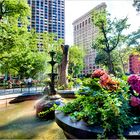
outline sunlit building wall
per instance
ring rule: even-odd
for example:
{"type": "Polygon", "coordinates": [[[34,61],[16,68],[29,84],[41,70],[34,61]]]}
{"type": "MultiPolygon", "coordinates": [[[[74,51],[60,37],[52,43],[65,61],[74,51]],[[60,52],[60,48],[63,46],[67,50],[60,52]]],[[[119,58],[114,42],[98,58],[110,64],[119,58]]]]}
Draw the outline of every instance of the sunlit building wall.
{"type": "Polygon", "coordinates": [[[98,30],[96,26],[95,28],[95,24],[94,26],[91,20],[92,16],[93,9],[94,10],[99,10],[104,9],[106,8],[106,4],[105,3],[101,3],[101,4],[97,6],[74,21],[73,24],[74,41],[74,44],[79,46],[86,51],[86,55],[84,60],[85,64],[85,66],[82,72],[82,73],[86,75],[87,74],[91,74],[94,69],[99,68],[99,66],[97,65],[95,65],[96,50],[95,50],[91,48],[92,44],[92,43],[95,39],[98,33],[98,30]]]}

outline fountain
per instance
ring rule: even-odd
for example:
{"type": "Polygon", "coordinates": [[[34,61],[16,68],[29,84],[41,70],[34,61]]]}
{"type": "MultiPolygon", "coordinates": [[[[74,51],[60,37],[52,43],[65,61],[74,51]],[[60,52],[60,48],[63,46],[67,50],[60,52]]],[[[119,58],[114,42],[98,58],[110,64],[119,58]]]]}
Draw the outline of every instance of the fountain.
{"type": "Polygon", "coordinates": [[[60,105],[61,101],[62,103],[61,96],[57,94],[56,95],[55,84],[55,79],[57,75],[58,74],[54,73],[54,66],[57,62],[54,59],[54,57],[56,53],[53,50],[49,52],[51,59],[51,61],[47,62],[52,65],[51,73],[47,74],[49,75],[51,80],[49,84],[50,88],[50,92],[39,101],[36,106],[36,113],[37,117],[48,120],[53,119],[55,118],[54,111],[55,111],[54,106],[55,105],[60,105]]]}
{"type": "Polygon", "coordinates": [[[49,87],[50,85],[50,94],[49,92],[50,99],[58,99],[61,97],[57,95],[56,96],[55,83],[55,78],[57,75],[57,73],[54,73],[54,65],[58,62],[54,61],[54,57],[56,53],[52,50],[52,51],[49,52],[51,59],[52,60],[47,63],[51,64],[52,68],[51,71],[52,72],[48,74],[50,77],[51,81],[49,87]]]}

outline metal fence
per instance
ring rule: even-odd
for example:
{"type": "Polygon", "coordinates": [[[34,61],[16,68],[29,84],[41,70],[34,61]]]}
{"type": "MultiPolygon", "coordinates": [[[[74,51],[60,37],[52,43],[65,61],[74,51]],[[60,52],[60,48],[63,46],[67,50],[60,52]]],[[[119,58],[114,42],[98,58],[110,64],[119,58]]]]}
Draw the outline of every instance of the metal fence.
{"type": "Polygon", "coordinates": [[[45,84],[41,83],[37,84],[33,84],[32,86],[25,85],[13,86],[10,88],[6,85],[4,84],[0,86],[0,95],[12,94],[15,93],[13,94],[18,93],[36,93],[43,92],[44,88],[45,88],[45,84]]]}

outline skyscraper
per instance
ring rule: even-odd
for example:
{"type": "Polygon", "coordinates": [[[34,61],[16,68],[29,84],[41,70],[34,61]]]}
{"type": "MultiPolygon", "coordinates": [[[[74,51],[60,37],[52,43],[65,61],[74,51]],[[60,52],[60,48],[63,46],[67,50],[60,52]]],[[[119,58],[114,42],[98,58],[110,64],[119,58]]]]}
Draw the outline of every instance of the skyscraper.
{"type": "Polygon", "coordinates": [[[29,31],[32,28],[34,28],[36,32],[39,32],[37,33],[48,31],[46,32],[55,33],[57,35],[57,39],[60,38],[65,39],[64,31],[65,27],[65,18],[64,14],[65,8],[65,4],[64,0],[28,0],[28,3],[31,8],[31,16],[30,20],[31,24],[29,28],[29,31]]]}
{"type": "Polygon", "coordinates": [[[93,10],[99,10],[104,9],[106,8],[106,4],[105,3],[101,3],[101,4],[97,6],[77,19],[73,22],[73,26],[74,32],[73,30],[74,36],[74,44],[79,46],[86,51],[86,55],[84,60],[85,64],[85,66],[83,70],[83,74],[89,74],[95,69],[100,67],[96,65],[95,64],[96,50],[95,50],[91,48],[92,44],[92,43],[95,39],[98,33],[98,28],[94,26],[91,20],[92,18],[92,14],[93,10]]]}

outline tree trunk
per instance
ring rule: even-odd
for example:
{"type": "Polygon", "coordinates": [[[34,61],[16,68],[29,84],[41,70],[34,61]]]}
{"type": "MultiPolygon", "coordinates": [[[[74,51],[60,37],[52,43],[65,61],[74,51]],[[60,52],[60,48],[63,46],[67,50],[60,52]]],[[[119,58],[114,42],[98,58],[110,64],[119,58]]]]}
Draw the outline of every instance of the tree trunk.
{"type": "Polygon", "coordinates": [[[0,23],[2,19],[2,18],[1,14],[0,17],[0,23]]]}
{"type": "Polygon", "coordinates": [[[58,67],[59,78],[58,82],[60,86],[62,86],[66,87],[68,83],[68,78],[67,80],[68,72],[68,52],[69,46],[67,45],[63,45],[65,46],[61,46],[61,47],[63,51],[63,55],[61,63],[58,67]]]}
{"type": "Polygon", "coordinates": [[[107,54],[108,54],[108,65],[109,73],[113,74],[115,77],[115,73],[113,64],[111,59],[111,55],[109,51],[107,54]]]}

